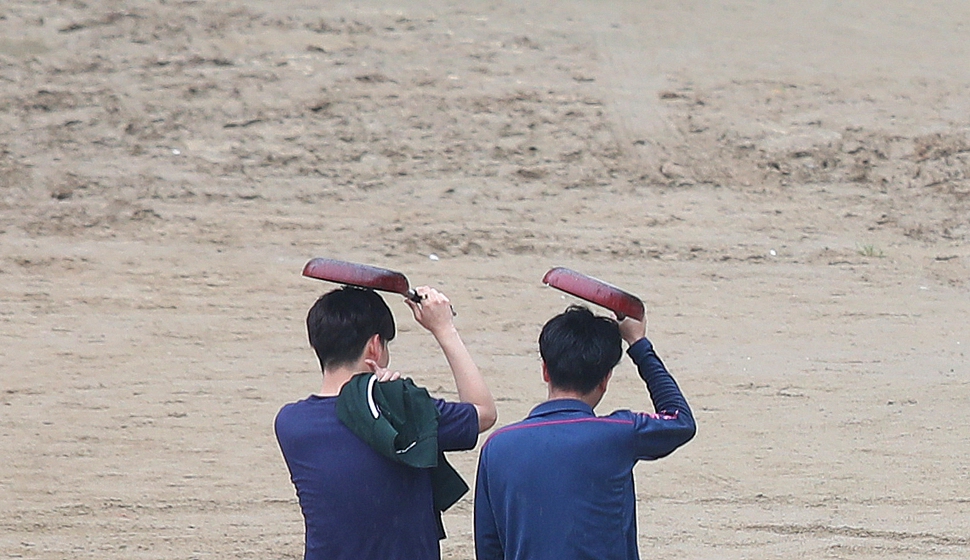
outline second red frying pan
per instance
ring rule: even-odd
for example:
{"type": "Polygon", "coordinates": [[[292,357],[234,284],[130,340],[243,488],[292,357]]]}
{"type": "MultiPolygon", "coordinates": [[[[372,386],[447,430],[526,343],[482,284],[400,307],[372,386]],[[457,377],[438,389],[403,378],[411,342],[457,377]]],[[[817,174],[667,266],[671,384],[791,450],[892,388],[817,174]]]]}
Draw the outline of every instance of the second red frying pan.
{"type": "Polygon", "coordinates": [[[645,315],[644,303],[638,297],[610,284],[576,271],[562,267],[557,267],[548,271],[543,278],[544,283],[572,295],[610,310],[614,312],[620,320],[628,316],[642,322],[645,315]]]}

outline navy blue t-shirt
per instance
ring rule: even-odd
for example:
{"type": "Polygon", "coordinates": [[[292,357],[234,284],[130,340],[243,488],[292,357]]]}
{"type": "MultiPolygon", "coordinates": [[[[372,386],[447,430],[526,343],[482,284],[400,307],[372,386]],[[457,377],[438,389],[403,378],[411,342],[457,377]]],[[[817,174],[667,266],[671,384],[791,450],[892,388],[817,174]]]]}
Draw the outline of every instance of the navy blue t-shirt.
{"type": "MultiPolygon", "coordinates": [[[[433,503],[430,469],[419,469],[394,462],[373,450],[338,420],[336,409],[337,398],[312,395],[306,399],[283,406],[277,415],[275,423],[276,435],[298,496],[306,527],[305,560],[368,560],[436,560],[440,558],[437,518],[433,503]]],[[[438,446],[443,451],[474,449],[478,434],[478,416],[473,404],[435,401],[439,411],[438,446]]]]}

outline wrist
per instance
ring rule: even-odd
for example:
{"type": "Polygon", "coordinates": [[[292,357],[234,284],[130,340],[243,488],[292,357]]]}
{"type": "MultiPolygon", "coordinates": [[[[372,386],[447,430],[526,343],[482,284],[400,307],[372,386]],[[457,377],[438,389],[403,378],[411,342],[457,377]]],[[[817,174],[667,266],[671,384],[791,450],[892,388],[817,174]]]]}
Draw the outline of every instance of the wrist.
{"type": "Polygon", "coordinates": [[[444,339],[452,338],[458,336],[457,328],[452,324],[451,324],[428,328],[431,333],[436,339],[440,341],[444,339]]]}
{"type": "Polygon", "coordinates": [[[646,338],[646,333],[639,333],[631,336],[624,337],[624,341],[630,346],[632,346],[638,342],[646,338]]]}
{"type": "Polygon", "coordinates": [[[637,358],[653,350],[652,342],[644,336],[628,344],[627,353],[636,361],[637,358]]]}

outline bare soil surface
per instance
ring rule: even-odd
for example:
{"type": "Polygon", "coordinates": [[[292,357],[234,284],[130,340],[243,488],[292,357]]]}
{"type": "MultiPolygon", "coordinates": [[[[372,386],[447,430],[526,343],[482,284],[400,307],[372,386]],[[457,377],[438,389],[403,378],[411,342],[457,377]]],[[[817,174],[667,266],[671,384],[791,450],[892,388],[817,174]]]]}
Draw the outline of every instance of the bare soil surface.
{"type": "MultiPolygon", "coordinates": [[[[0,556],[7,558],[301,558],[303,521],[271,428],[277,409],[318,389],[319,370],[304,338],[304,312],[329,285],[299,277],[305,260],[321,255],[390,267],[447,292],[458,310],[457,323],[499,400],[500,426],[518,420],[544,398],[535,339],[543,322],[573,301],[539,282],[550,266],[568,265],[640,294],[649,306],[650,336],[696,410],[699,436],[670,458],[637,467],[640,544],[643,557],[905,559],[970,557],[970,357],[970,38],[970,4],[957,1],[753,2],[460,2],[359,2],[112,0],[9,0],[0,7],[0,458],[0,556]]],[[[440,396],[455,397],[445,361],[402,303],[389,298],[400,325],[391,363],[440,396]]],[[[473,559],[472,502],[468,497],[447,513],[444,558],[473,559]]],[[[631,363],[622,363],[599,410],[650,407],[631,363]]],[[[455,454],[457,468],[472,482],[478,453],[455,454]]]]}

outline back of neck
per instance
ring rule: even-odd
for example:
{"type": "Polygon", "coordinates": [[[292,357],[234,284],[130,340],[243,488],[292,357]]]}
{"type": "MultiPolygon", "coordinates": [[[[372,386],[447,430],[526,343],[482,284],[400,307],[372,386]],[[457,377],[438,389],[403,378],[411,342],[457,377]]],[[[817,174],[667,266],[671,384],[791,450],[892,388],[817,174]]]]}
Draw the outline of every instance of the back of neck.
{"type": "Polygon", "coordinates": [[[318,396],[338,396],[343,386],[355,375],[370,370],[362,363],[357,364],[347,365],[324,369],[322,386],[318,396]]]}

